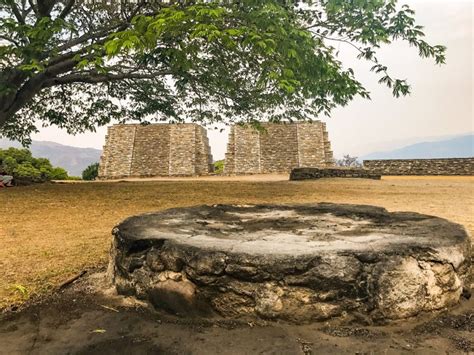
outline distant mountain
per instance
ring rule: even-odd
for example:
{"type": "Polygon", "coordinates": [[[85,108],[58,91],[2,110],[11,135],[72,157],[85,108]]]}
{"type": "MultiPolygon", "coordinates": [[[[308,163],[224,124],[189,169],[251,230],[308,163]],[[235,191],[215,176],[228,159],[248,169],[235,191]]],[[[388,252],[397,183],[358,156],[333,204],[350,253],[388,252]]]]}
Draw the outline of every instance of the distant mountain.
{"type": "Polygon", "coordinates": [[[389,151],[372,153],[360,157],[359,160],[380,159],[418,159],[441,158],[457,158],[474,157],[474,134],[470,134],[461,136],[453,138],[445,139],[436,141],[422,142],[406,146],[402,148],[389,151]]]}
{"type": "MultiPolygon", "coordinates": [[[[69,146],[47,141],[33,141],[29,148],[31,151],[34,157],[40,157],[49,159],[53,166],[58,166],[66,169],[71,176],[81,176],[83,170],[91,164],[99,162],[102,151],[97,149],[89,148],[82,148],[69,146]]],[[[10,147],[21,148],[21,144],[17,142],[13,142],[5,139],[0,139],[0,149],[4,149],[10,147]]]]}

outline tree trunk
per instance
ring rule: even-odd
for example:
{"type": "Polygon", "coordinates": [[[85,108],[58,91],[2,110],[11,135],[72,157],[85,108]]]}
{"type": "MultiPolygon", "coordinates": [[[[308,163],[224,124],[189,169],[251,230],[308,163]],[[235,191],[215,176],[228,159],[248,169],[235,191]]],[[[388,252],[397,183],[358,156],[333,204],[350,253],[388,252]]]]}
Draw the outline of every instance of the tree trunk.
{"type": "Polygon", "coordinates": [[[9,120],[41,91],[45,82],[54,78],[58,75],[69,71],[76,66],[77,61],[73,59],[67,59],[52,66],[32,77],[28,78],[27,74],[23,71],[15,70],[7,70],[2,73],[2,79],[0,83],[5,89],[0,94],[0,131],[9,120]]]}

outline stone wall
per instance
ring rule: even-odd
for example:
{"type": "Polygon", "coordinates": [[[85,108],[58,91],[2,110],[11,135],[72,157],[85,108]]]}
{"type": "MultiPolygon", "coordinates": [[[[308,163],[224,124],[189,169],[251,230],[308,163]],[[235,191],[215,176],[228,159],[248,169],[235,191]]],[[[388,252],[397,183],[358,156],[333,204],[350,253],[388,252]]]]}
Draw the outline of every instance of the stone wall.
{"type": "Polygon", "coordinates": [[[373,172],[367,169],[355,168],[345,168],[335,167],[333,168],[296,168],[292,170],[290,176],[290,180],[311,180],[325,178],[361,178],[379,180],[381,179],[381,175],[373,172]]]}
{"type": "Polygon", "coordinates": [[[385,160],[364,160],[363,164],[365,168],[377,173],[384,175],[474,175],[474,158],[448,158],[444,159],[407,159],[385,160]]]}
{"type": "Polygon", "coordinates": [[[131,124],[129,125],[116,125],[109,127],[99,169],[99,178],[105,179],[129,177],[174,176],[203,175],[208,174],[212,168],[212,158],[206,131],[203,127],[193,124],[159,124],[145,125],[131,124]]]}
{"type": "Polygon", "coordinates": [[[333,157],[325,124],[319,121],[309,123],[276,124],[263,123],[264,131],[259,132],[249,127],[235,126],[231,127],[226,156],[224,172],[228,174],[286,173],[297,167],[328,167],[333,165],[332,159],[333,157]]]}

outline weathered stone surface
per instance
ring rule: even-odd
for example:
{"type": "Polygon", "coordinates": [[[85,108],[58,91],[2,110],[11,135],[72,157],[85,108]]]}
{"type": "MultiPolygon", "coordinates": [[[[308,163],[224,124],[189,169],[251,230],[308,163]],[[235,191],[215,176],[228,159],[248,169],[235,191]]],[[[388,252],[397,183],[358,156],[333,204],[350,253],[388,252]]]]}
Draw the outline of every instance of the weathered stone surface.
{"type": "Polygon", "coordinates": [[[352,314],[382,321],[413,316],[421,312],[442,309],[458,302],[464,286],[469,284],[470,270],[470,238],[462,226],[440,218],[406,212],[388,212],[383,208],[354,205],[316,204],[291,206],[279,205],[217,205],[175,209],[128,218],[114,229],[109,272],[118,292],[150,301],[154,305],[180,314],[189,314],[260,317],[270,319],[283,319],[296,322],[320,320],[332,317],[352,314]]]}
{"type": "Polygon", "coordinates": [[[99,167],[99,178],[106,179],[133,177],[174,176],[207,175],[212,169],[212,158],[206,130],[197,124],[152,124],[148,125],[128,124],[120,124],[109,127],[104,148],[99,167]]]}
{"type": "Polygon", "coordinates": [[[324,178],[358,178],[377,179],[375,180],[381,179],[381,174],[374,173],[367,169],[355,168],[296,168],[291,171],[290,180],[308,180],[324,178]]]}
{"type": "Polygon", "coordinates": [[[398,159],[376,160],[364,160],[363,164],[365,168],[375,173],[386,175],[470,175],[474,175],[474,157],[470,158],[456,158],[434,159],[398,159]]]}
{"type": "Polygon", "coordinates": [[[250,127],[232,126],[230,131],[224,170],[225,174],[248,174],[271,173],[288,173],[295,167],[327,167],[333,165],[333,156],[325,124],[319,121],[315,121],[311,123],[262,123],[264,131],[260,132],[250,127]]]}

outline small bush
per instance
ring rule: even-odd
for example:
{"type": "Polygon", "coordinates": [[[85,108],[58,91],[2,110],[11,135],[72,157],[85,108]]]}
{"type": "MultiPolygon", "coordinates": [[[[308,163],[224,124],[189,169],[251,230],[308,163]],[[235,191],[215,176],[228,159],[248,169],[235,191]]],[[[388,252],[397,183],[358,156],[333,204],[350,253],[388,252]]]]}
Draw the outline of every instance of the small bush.
{"type": "Polygon", "coordinates": [[[1,170],[5,171],[8,174],[12,175],[14,171],[17,168],[18,164],[17,160],[11,156],[5,156],[2,161],[1,170]]]}
{"type": "Polygon", "coordinates": [[[82,177],[78,176],[69,176],[68,175],[67,180],[75,181],[79,181],[83,180],[82,177]]]}
{"type": "Polygon", "coordinates": [[[215,162],[214,163],[214,173],[217,174],[223,174],[224,170],[224,165],[225,161],[223,160],[219,160],[215,162]]]}
{"type": "Polygon", "coordinates": [[[68,174],[66,170],[62,168],[58,167],[56,167],[51,170],[51,180],[68,180],[68,174]]]}
{"type": "Polygon", "coordinates": [[[362,167],[362,164],[358,161],[358,157],[354,157],[349,155],[344,155],[343,158],[336,161],[336,165],[342,167],[347,167],[358,168],[362,167]]]}
{"type": "Polygon", "coordinates": [[[98,177],[99,163],[95,163],[90,165],[82,172],[82,179],[85,180],[94,180],[98,177]]]}

